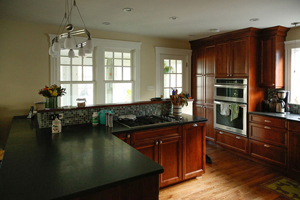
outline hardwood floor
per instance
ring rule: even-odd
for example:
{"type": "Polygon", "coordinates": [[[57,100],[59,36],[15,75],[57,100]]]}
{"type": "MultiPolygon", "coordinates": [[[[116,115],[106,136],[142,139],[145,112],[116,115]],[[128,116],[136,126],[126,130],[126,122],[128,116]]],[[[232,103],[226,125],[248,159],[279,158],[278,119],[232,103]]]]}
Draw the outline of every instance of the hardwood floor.
{"type": "Polygon", "coordinates": [[[213,143],[207,144],[207,154],[212,158],[212,164],[206,164],[206,172],[200,177],[178,184],[160,190],[159,199],[162,200],[173,200],[177,199],[192,200],[199,200],[203,199],[214,200],[224,199],[229,200],[276,200],[285,199],[277,194],[263,188],[260,185],[279,176],[282,176],[281,172],[275,170],[266,166],[256,163],[234,154],[224,149],[218,147],[213,143]]]}

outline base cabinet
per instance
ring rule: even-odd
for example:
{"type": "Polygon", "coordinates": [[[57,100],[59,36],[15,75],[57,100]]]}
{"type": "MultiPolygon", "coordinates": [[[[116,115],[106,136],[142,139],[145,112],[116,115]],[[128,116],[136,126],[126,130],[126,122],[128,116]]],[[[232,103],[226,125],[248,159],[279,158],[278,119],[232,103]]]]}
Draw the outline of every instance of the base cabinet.
{"type": "Polygon", "coordinates": [[[206,124],[204,123],[197,123],[193,124],[183,125],[183,180],[184,180],[195,177],[200,176],[205,172],[205,152],[206,148],[205,135],[206,124]]]}
{"type": "Polygon", "coordinates": [[[300,138],[300,122],[293,122],[289,121],[288,123],[289,135],[289,173],[299,181],[300,181],[300,138]]]}
{"type": "Polygon", "coordinates": [[[221,130],[215,129],[216,135],[216,143],[221,146],[223,146],[229,149],[234,150],[241,153],[247,154],[248,152],[248,139],[245,137],[234,134],[221,130]]]}

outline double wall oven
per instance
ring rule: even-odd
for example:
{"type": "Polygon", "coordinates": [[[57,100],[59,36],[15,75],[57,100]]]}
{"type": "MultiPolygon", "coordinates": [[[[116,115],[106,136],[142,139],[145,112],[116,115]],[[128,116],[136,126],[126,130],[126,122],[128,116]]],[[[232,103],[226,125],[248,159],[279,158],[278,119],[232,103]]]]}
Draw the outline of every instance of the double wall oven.
{"type": "Polygon", "coordinates": [[[214,88],[214,127],[218,129],[224,130],[238,135],[247,136],[247,107],[248,97],[247,92],[248,88],[247,79],[236,79],[216,78],[214,88]],[[235,114],[238,113],[236,118],[233,121],[231,118],[232,111],[231,106],[235,106],[232,104],[238,104],[238,112],[235,112],[235,114]]]}

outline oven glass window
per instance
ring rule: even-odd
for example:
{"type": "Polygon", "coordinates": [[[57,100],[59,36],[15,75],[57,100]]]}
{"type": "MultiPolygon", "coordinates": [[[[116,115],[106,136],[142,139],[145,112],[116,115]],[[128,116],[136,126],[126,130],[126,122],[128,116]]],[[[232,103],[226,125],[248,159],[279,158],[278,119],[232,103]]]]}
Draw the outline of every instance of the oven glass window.
{"type": "Polygon", "coordinates": [[[220,114],[221,108],[220,110],[221,105],[220,104],[216,104],[216,123],[224,126],[228,126],[229,127],[238,129],[243,130],[243,108],[241,107],[239,107],[239,111],[238,118],[237,118],[232,121],[231,120],[231,115],[225,116],[220,114]]]}
{"type": "Polygon", "coordinates": [[[216,90],[216,95],[220,97],[222,96],[223,97],[229,97],[240,98],[244,98],[244,89],[228,88],[217,87],[216,90]]]}

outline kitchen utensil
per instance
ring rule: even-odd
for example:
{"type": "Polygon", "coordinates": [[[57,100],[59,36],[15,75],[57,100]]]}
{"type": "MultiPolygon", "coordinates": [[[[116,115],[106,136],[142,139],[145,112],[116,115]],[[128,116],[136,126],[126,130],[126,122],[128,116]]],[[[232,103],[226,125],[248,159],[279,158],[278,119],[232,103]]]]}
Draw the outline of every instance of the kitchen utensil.
{"type": "Polygon", "coordinates": [[[269,106],[269,111],[273,112],[277,111],[276,110],[277,97],[275,94],[274,97],[270,99],[269,106]]]}
{"type": "Polygon", "coordinates": [[[283,113],[281,112],[285,112],[285,102],[283,100],[279,100],[276,104],[276,112],[283,113]]]}

